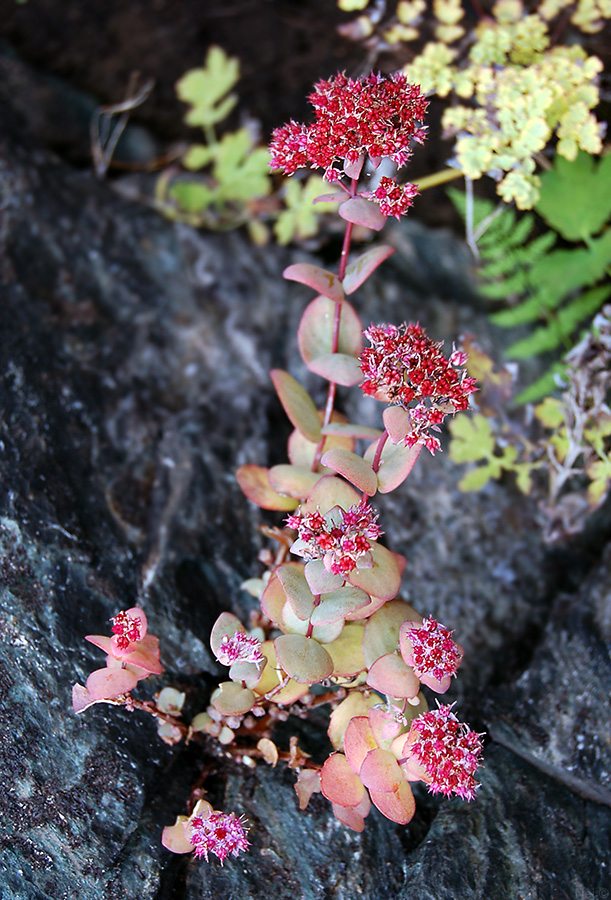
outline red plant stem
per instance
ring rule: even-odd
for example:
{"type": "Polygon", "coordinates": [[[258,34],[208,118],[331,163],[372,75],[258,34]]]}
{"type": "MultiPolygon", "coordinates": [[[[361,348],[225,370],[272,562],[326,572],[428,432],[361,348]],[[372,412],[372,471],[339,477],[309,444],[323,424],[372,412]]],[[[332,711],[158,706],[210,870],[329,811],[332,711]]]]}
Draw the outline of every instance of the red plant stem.
{"type": "MultiPolygon", "coordinates": [[[[389,435],[387,430],[385,430],[379,439],[378,442],[372,464],[373,471],[377,473],[379,469],[383,449],[388,439],[389,435]]],[[[363,491],[361,502],[366,502],[370,495],[363,491]]]]}
{"type": "MultiPolygon", "coordinates": [[[[338,280],[343,281],[346,271],[353,229],[353,223],[347,221],[343,242],[338,271],[338,280]]],[[[335,304],[331,353],[338,353],[341,318],[342,302],[338,300],[335,304]]],[[[336,382],[330,382],[327,395],[323,423],[323,428],[330,423],[334,408],[337,386],[336,382]]],[[[316,449],[312,466],[312,471],[316,471],[319,465],[326,436],[323,435],[316,449]]],[[[350,197],[356,197],[358,183],[358,178],[351,179],[350,197]]]]}

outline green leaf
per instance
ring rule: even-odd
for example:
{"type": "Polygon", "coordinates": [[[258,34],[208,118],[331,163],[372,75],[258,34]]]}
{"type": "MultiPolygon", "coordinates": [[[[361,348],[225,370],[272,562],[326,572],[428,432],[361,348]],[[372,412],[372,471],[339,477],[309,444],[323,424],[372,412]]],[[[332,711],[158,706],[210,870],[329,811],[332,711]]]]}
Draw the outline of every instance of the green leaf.
{"type": "Polygon", "coordinates": [[[494,452],[495,442],[489,421],[482,414],[476,414],[470,418],[466,416],[459,416],[449,423],[449,427],[452,438],[449,448],[450,458],[457,463],[473,462],[485,458],[489,458],[494,452]]]}
{"type": "Polygon", "coordinates": [[[168,192],[170,196],[176,200],[180,207],[181,211],[194,214],[200,213],[209,208],[214,198],[214,192],[206,185],[201,182],[187,181],[178,181],[171,186],[168,192]]]}
{"type": "Polygon", "coordinates": [[[540,400],[558,388],[557,378],[565,373],[566,368],[564,364],[557,362],[547,372],[527,388],[518,394],[515,398],[516,404],[524,404],[534,402],[540,400]]]}
{"type": "Polygon", "coordinates": [[[544,173],[541,178],[541,191],[540,198],[535,208],[548,224],[569,241],[586,240],[600,231],[611,214],[611,155],[606,155],[596,164],[596,158],[580,150],[575,160],[571,161],[557,155],[552,169],[544,173]]]}
{"type": "Polygon", "coordinates": [[[320,420],[314,402],[304,388],[289,373],[275,368],[270,374],[279,398],[287,415],[293,426],[312,442],[319,442],[321,435],[321,429],[320,420]]]}
{"type": "Polygon", "coordinates": [[[315,235],[318,230],[318,223],[320,215],[335,209],[336,203],[322,202],[314,204],[314,200],[323,192],[328,185],[320,176],[312,176],[303,182],[292,179],[287,180],[284,189],[284,202],[286,207],[279,215],[274,225],[274,231],[278,243],[285,245],[294,239],[299,238],[303,239],[315,235]]]}
{"type": "Polygon", "coordinates": [[[204,67],[189,71],[178,81],[176,87],[179,98],[192,107],[185,117],[187,124],[207,127],[225,119],[237,102],[237,96],[228,93],[239,79],[239,60],[229,57],[219,46],[211,46],[208,51],[204,67]]]}

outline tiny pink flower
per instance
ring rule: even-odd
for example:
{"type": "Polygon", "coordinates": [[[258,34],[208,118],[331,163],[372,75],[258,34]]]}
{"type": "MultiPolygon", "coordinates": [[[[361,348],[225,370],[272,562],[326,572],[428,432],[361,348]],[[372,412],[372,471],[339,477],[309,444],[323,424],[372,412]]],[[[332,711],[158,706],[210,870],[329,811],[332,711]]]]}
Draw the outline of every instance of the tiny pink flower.
{"type": "Polygon", "coordinates": [[[237,662],[248,662],[256,664],[262,663],[265,658],[261,651],[261,642],[255,637],[247,634],[246,632],[238,630],[231,635],[224,634],[221,638],[221,644],[216,654],[219,661],[224,665],[230,666],[237,662]]]}
{"type": "Polygon", "coordinates": [[[247,831],[242,818],[238,818],[234,813],[227,814],[214,810],[203,816],[193,816],[190,820],[190,826],[188,838],[194,848],[194,852],[197,857],[204,856],[208,862],[208,854],[212,853],[218,857],[222,864],[229,855],[237,856],[248,849],[249,845],[246,835],[247,831]]]}
{"type": "Polygon", "coordinates": [[[409,411],[411,427],[404,440],[408,447],[422,442],[433,455],[440,447],[440,440],[430,431],[439,431],[439,426],[446,416],[467,409],[470,394],[478,389],[475,379],[468,377],[463,365],[467,355],[455,349],[449,360],[441,353],[442,342],[431,341],[419,324],[404,324],[400,326],[389,325],[371,326],[363,333],[372,345],[362,351],[360,365],[364,378],[361,388],[364,393],[382,401],[400,406],[409,411]]]}
{"type": "Polygon", "coordinates": [[[301,517],[292,515],[287,517],[286,525],[298,532],[298,538],[290,549],[297,555],[309,560],[322,558],[328,571],[346,576],[356,568],[366,563],[369,557],[371,546],[383,533],[377,523],[377,514],[369,504],[361,502],[352,506],[346,511],[337,505],[323,517],[318,511],[301,517]]]}
{"type": "Polygon", "coordinates": [[[401,736],[393,746],[393,752],[397,755],[402,769],[409,780],[422,780],[426,782],[431,793],[441,793],[448,797],[453,793],[467,800],[474,800],[479,783],[475,781],[474,775],[480,763],[482,748],[481,736],[459,721],[452,711],[452,705],[442,705],[436,710],[430,710],[414,719],[406,739],[401,736]]]}
{"type": "Polygon", "coordinates": [[[111,619],[113,625],[112,630],[113,638],[111,638],[114,647],[119,650],[126,650],[130,643],[140,641],[144,638],[147,630],[147,624],[143,612],[137,608],[132,608],[128,610],[120,612],[111,619]]]}
{"type": "Polygon", "coordinates": [[[413,667],[415,674],[422,683],[439,693],[444,693],[449,688],[452,676],[454,676],[462,660],[463,650],[452,638],[453,633],[438,623],[431,617],[418,624],[411,621],[404,622],[400,630],[400,646],[402,656],[406,664],[413,667]]]}
{"type": "Polygon", "coordinates": [[[411,183],[400,185],[392,178],[385,176],[380,179],[379,186],[373,191],[365,191],[360,194],[364,197],[373,200],[379,205],[381,213],[386,217],[393,216],[399,219],[401,215],[404,215],[413,204],[414,199],[418,193],[417,187],[411,183]]]}

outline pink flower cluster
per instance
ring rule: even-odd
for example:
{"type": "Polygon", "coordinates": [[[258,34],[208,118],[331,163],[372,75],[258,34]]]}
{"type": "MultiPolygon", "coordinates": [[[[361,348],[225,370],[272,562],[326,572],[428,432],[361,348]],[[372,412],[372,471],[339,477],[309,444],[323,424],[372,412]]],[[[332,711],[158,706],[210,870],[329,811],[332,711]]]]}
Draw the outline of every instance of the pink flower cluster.
{"type": "Polygon", "coordinates": [[[403,324],[399,326],[389,325],[371,326],[363,333],[373,346],[362,351],[359,364],[365,379],[361,386],[364,393],[382,401],[401,406],[406,409],[415,404],[410,410],[411,429],[405,437],[405,443],[410,447],[422,441],[433,455],[440,446],[439,439],[431,434],[430,430],[439,431],[439,426],[447,415],[467,408],[470,394],[477,390],[476,380],[468,376],[464,367],[467,357],[464,352],[455,350],[448,360],[441,351],[444,342],[433,342],[419,324],[403,324]]]}
{"type": "Polygon", "coordinates": [[[110,620],[113,622],[112,633],[115,637],[111,639],[115,647],[120,650],[126,650],[130,643],[142,640],[146,631],[146,626],[143,625],[141,616],[131,616],[128,611],[121,611],[110,620]]]}
{"type": "Polygon", "coordinates": [[[333,166],[337,158],[353,164],[367,153],[376,168],[382,157],[390,157],[399,167],[405,165],[411,156],[411,142],[423,143],[427,129],[420,124],[425,115],[428,104],[419,87],[408,83],[406,77],[400,73],[388,76],[372,73],[367,78],[353,79],[343,74],[318,82],[309,98],[315,109],[315,121],[309,126],[292,121],[274,131],[270,148],[272,156],[271,168],[284,170],[289,175],[304,167],[324,167],[328,181],[336,181],[339,176],[333,166]]]}
{"type": "Polygon", "coordinates": [[[248,849],[249,843],[246,837],[246,830],[242,819],[237,817],[234,813],[226,814],[219,811],[213,811],[203,816],[193,816],[190,820],[190,830],[189,839],[194,847],[194,852],[197,857],[204,856],[208,862],[208,854],[212,853],[218,857],[222,864],[229,855],[237,856],[248,849]]]}
{"type": "Polygon", "coordinates": [[[452,638],[452,632],[447,629],[432,618],[424,619],[420,625],[409,621],[402,625],[400,633],[401,652],[406,664],[412,666],[415,674],[422,683],[434,690],[444,693],[450,685],[451,677],[455,675],[463,656],[462,648],[452,638]]]}
{"type": "Polygon", "coordinates": [[[265,659],[261,651],[261,643],[256,637],[249,635],[244,631],[238,630],[230,636],[226,634],[222,636],[220,646],[216,654],[218,660],[224,665],[230,666],[237,662],[248,662],[256,664],[262,663],[265,659]]]}
{"type": "Polygon", "coordinates": [[[298,539],[291,547],[292,552],[309,559],[323,558],[327,569],[334,574],[347,575],[357,567],[357,562],[367,555],[371,548],[371,542],[376,542],[383,532],[377,524],[377,515],[372,507],[365,502],[351,506],[347,512],[336,506],[323,517],[319,511],[302,517],[293,515],[287,516],[286,523],[288,527],[298,532],[298,539]]]}
{"type": "Polygon", "coordinates": [[[378,203],[381,213],[386,217],[393,216],[399,219],[401,215],[406,214],[408,210],[413,204],[414,199],[418,193],[417,187],[410,183],[399,185],[394,179],[384,175],[375,191],[363,191],[360,195],[378,203]]]}
{"type": "Polygon", "coordinates": [[[468,801],[474,799],[479,785],[475,780],[474,774],[480,762],[482,747],[481,736],[459,721],[452,711],[452,705],[442,705],[436,710],[431,710],[414,719],[403,748],[404,758],[399,760],[404,771],[410,778],[420,778],[428,784],[430,793],[441,793],[448,797],[453,793],[468,801]]]}

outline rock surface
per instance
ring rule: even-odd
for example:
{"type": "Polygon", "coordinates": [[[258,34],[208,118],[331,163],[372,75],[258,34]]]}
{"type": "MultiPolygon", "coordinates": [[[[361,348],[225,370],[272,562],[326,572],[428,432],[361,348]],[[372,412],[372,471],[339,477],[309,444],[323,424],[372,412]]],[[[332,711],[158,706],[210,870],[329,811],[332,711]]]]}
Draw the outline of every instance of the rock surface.
{"type": "MultiPolygon", "coordinates": [[[[16,101],[6,99],[0,111],[1,456],[0,539],[0,696],[2,701],[0,897],[4,900],[104,900],[115,897],[163,900],[206,898],[377,900],[599,900],[609,893],[609,576],[608,523],[560,553],[543,547],[533,507],[508,484],[494,484],[481,494],[458,494],[459,474],[446,456],[421,460],[403,489],[385,499],[382,514],[386,543],[408,556],[405,597],[454,628],[467,654],[453,691],[462,718],[490,734],[477,802],[439,802],[420,789],[414,822],[402,829],[372,812],[362,836],[343,829],[319,796],[300,814],[288,771],[223,766],[197,746],[169,748],[157,738],[154,723],[122,710],[96,706],[77,718],[71,710],[70,689],[102,661],[83,635],[106,631],[108,617],[138,601],[145,605],[151,630],[161,638],[165,675],[138,689],[144,697],[166,682],[186,688],[193,712],[205,706],[217,669],[207,646],[210,627],[222,609],[245,614],[250,602],[238,585],[258,571],[260,513],[244,500],[232,476],[237,464],[279,462],[278,436],[289,433],[266,373],[274,365],[303,375],[293,336],[308,292],[281,279],[282,268],[303,254],[251,246],[241,234],[202,235],[164,221],[50,155],[27,132],[16,101]],[[214,805],[246,815],[252,825],[250,853],[222,867],[168,854],[159,844],[162,827],[181,813],[203,766],[214,805]]],[[[458,240],[408,224],[390,234],[400,251],[355,299],[366,321],[418,319],[438,338],[454,339],[466,328],[490,341],[490,330],[469,285],[468,259],[458,240]]],[[[380,408],[362,398],[346,401],[372,422],[380,408]]]]}

